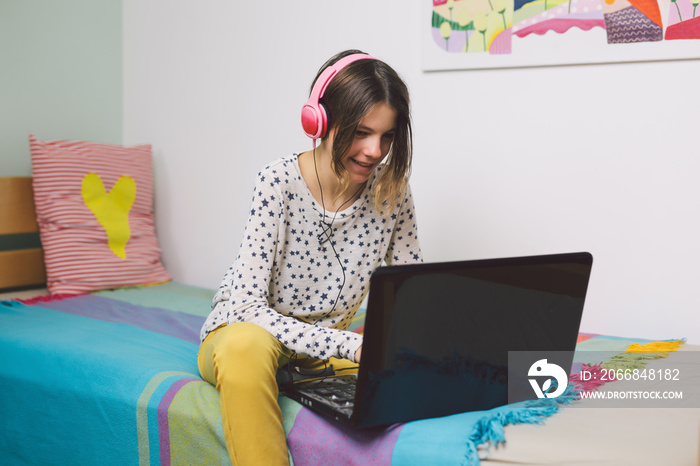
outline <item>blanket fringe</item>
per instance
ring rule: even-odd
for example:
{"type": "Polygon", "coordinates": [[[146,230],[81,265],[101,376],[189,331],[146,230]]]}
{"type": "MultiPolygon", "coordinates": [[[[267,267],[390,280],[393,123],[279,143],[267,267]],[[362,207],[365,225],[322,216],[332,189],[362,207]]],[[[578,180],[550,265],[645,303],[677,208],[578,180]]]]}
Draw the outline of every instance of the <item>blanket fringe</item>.
{"type": "Polygon", "coordinates": [[[597,390],[607,382],[598,376],[604,371],[632,369],[637,368],[643,368],[649,361],[666,357],[671,351],[677,351],[686,339],[661,341],[642,344],[631,344],[624,352],[615,355],[607,361],[595,365],[587,364],[583,365],[579,374],[572,374],[566,392],[555,399],[546,398],[522,402],[521,406],[513,405],[506,409],[487,414],[476,423],[467,443],[466,465],[478,466],[481,459],[485,459],[488,455],[490,446],[498,446],[506,442],[504,427],[510,424],[542,424],[549,417],[558,412],[562,405],[567,405],[579,400],[581,391],[588,391],[597,390]],[[590,372],[593,377],[581,377],[583,372],[590,372]],[[485,446],[486,451],[479,454],[479,446],[485,446]]]}
{"type": "Polygon", "coordinates": [[[626,352],[664,352],[667,354],[672,351],[677,351],[680,346],[686,342],[685,338],[678,340],[671,340],[652,342],[645,344],[632,344],[627,348],[626,352]]]}
{"type": "Polygon", "coordinates": [[[546,398],[522,402],[511,406],[506,410],[502,410],[486,415],[477,422],[469,438],[467,455],[466,459],[468,465],[479,466],[480,460],[486,457],[491,445],[498,446],[506,442],[504,427],[511,424],[542,424],[549,417],[558,412],[562,405],[571,404],[579,398],[578,391],[574,384],[569,383],[565,392],[557,398],[546,398]],[[478,448],[482,445],[486,445],[485,456],[480,458],[478,448]]]}
{"type": "Polygon", "coordinates": [[[603,377],[603,373],[608,371],[602,367],[602,363],[592,365],[590,364],[584,364],[581,368],[580,373],[574,374],[571,375],[570,380],[574,385],[578,392],[598,391],[599,387],[607,383],[606,377],[603,377]]]}
{"type": "Polygon", "coordinates": [[[65,299],[72,298],[85,295],[87,293],[72,294],[58,293],[56,294],[44,295],[26,299],[17,299],[17,301],[23,304],[28,305],[33,305],[38,303],[47,302],[59,301],[65,299]]]}
{"type": "Polygon", "coordinates": [[[644,344],[631,344],[624,352],[615,355],[601,365],[605,369],[614,371],[623,370],[642,369],[647,365],[649,361],[667,357],[670,352],[677,351],[680,346],[685,343],[685,339],[673,340],[652,342],[644,344]]]}

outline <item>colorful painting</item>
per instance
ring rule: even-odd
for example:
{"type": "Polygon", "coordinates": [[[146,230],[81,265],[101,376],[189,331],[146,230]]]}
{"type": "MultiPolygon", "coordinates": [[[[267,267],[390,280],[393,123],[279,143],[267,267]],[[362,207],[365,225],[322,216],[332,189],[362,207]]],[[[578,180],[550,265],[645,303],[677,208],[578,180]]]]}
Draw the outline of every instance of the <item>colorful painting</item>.
{"type": "Polygon", "coordinates": [[[663,40],[663,27],[660,10],[656,0],[602,0],[608,40],[609,44],[657,41],[663,40]]]}
{"type": "Polygon", "coordinates": [[[512,32],[518,37],[525,37],[533,33],[542,35],[552,31],[559,34],[565,33],[574,26],[586,32],[594,27],[605,28],[605,22],[601,5],[599,0],[516,0],[515,21],[512,32]]]}
{"type": "Polygon", "coordinates": [[[510,53],[510,41],[513,12],[513,0],[434,0],[433,26],[436,42],[443,44],[447,52],[470,53],[488,52],[497,54],[510,53]]]}
{"type": "Polygon", "coordinates": [[[700,14],[697,10],[699,0],[431,0],[430,4],[423,0],[430,10],[430,33],[423,36],[424,69],[475,68],[624,61],[693,58],[700,56],[700,48],[689,39],[700,39],[700,14]],[[669,45],[669,41],[685,43],[681,45],[669,45]]]}
{"type": "Polygon", "coordinates": [[[665,40],[692,39],[700,39],[700,14],[697,10],[700,0],[672,0],[671,2],[668,20],[669,25],[666,31],[665,40]]]}

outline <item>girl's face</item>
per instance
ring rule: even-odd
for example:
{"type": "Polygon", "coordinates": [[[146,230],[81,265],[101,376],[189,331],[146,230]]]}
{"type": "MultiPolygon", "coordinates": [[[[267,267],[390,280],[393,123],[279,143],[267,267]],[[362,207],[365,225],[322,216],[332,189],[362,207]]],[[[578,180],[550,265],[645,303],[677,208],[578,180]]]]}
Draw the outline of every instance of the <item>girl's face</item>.
{"type": "Polygon", "coordinates": [[[343,158],[342,163],[346,169],[351,183],[357,185],[364,183],[369,177],[378,164],[382,162],[389,152],[394,136],[397,114],[393,108],[383,102],[375,105],[369,111],[361,120],[357,128],[351,148],[343,158]]]}

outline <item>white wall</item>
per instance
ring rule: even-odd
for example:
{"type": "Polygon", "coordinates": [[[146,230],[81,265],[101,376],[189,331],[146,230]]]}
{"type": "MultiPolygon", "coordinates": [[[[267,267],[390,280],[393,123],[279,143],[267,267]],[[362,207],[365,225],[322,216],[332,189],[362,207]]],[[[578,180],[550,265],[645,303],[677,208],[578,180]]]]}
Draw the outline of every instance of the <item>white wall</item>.
{"type": "Polygon", "coordinates": [[[700,61],[688,61],[424,73],[420,65],[420,29],[426,26],[419,2],[396,0],[231,2],[223,1],[124,0],[124,143],[151,142],[155,150],[157,228],[167,269],[181,282],[215,288],[236,254],[248,210],[254,174],[267,162],[282,155],[311,148],[299,125],[299,110],[318,67],[335,52],[356,47],[386,60],[405,78],[412,92],[415,136],[414,190],[425,259],[433,261],[588,250],[596,258],[582,331],[657,339],[688,337],[690,342],[700,343],[700,295],[696,292],[700,254],[700,163],[697,155],[700,61]]]}

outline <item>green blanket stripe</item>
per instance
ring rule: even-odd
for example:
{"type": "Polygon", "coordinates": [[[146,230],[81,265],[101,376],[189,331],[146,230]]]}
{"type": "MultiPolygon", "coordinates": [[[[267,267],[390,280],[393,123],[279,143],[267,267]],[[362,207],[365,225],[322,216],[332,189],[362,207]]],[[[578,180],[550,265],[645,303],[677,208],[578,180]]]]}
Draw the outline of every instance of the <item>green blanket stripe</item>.
{"type": "Polygon", "coordinates": [[[591,351],[618,352],[624,352],[632,343],[645,342],[649,340],[631,339],[609,338],[605,336],[597,336],[576,344],[576,351],[579,352],[591,351]]]}
{"type": "Polygon", "coordinates": [[[146,307],[155,307],[205,317],[211,312],[211,305],[215,290],[171,282],[149,286],[121,288],[116,290],[108,290],[95,292],[94,294],[108,298],[146,307]]]}
{"type": "Polygon", "coordinates": [[[170,464],[174,466],[188,466],[196,464],[219,465],[231,465],[225,443],[220,411],[219,397],[215,387],[204,381],[191,381],[180,388],[168,408],[168,422],[170,454],[170,464]],[[213,434],[203,436],[201,432],[213,432],[213,434]],[[188,416],[180,413],[195,413],[188,416]]]}
{"type": "MultiPolygon", "coordinates": [[[[230,461],[227,455],[221,419],[218,394],[215,387],[206,382],[188,382],[179,389],[168,409],[168,429],[170,449],[170,465],[208,464],[229,465],[230,461]],[[202,431],[214,431],[216,435],[202,436],[202,431]],[[196,415],[183,415],[179,413],[196,413],[196,415]],[[193,418],[197,423],[192,423],[193,418]]],[[[200,377],[187,372],[177,371],[166,371],[154,375],[144,389],[137,402],[137,429],[139,460],[139,466],[145,466],[162,463],[159,452],[160,437],[165,434],[158,431],[157,407],[165,393],[177,381],[187,378],[200,377]],[[152,415],[149,417],[149,404],[152,415]]],[[[291,430],[302,405],[281,395],[278,400],[283,416],[283,427],[286,435],[291,430]]]]}
{"type": "Polygon", "coordinates": [[[171,377],[192,377],[193,375],[185,372],[175,371],[165,371],[157,374],[150,380],[137,400],[137,431],[139,458],[139,462],[140,466],[146,466],[150,465],[149,429],[148,418],[148,406],[152,396],[158,387],[166,380],[171,377]]]}

